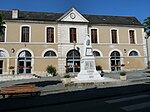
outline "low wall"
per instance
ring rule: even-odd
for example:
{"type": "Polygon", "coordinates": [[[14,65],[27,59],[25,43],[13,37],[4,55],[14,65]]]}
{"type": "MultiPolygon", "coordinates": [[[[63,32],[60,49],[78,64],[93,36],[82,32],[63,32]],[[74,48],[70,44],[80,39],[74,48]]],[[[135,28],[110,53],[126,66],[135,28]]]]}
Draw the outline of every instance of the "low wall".
{"type": "Polygon", "coordinates": [[[31,74],[18,74],[16,75],[0,75],[0,81],[6,81],[15,80],[28,79],[32,79],[37,78],[31,74]]]}

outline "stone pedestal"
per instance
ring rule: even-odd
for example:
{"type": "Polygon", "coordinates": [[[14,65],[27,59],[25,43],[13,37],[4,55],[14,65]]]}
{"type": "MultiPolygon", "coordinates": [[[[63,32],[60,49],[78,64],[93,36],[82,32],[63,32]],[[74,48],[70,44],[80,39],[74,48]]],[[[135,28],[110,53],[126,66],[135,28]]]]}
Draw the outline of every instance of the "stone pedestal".
{"type": "Polygon", "coordinates": [[[76,79],[79,80],[90,80],[88,81],[94,80],[92,81],[96,80],[100,80],[104,79],[96,69],[95,61],[95,57],[94,57],[92,48],[89,36],[87,36],[84,43],[84,52],[83,56],[81,60],[81,70],[79,74],[77,75],[76,79]]]}
{"type": "Polygon", "coordinates": [[[99,80],[104,78],[102,77],[101,77],[100,73],[96,70],[95,65],[95,61],[94,57],[89,58],[83,57],[81,61],[81,72],[77,75],[77,79],[80,80],[99,80]]]}

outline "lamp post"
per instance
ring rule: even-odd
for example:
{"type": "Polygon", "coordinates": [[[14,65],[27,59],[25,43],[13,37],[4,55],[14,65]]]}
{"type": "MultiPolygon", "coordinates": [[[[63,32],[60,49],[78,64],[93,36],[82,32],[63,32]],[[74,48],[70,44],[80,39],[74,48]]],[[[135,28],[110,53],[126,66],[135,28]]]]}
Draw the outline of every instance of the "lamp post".
{"type": "Polygon", "coordinates": [[[73,75],[75,71],[74,68],[74,58],[75,58],[74,54],[76,43],[77,42],[73,41],[74,45],[73,52],[73,75]]]}
{"type": "Polygon", "coordinates": [[[147,68],[150,69],[150,65],[149,56],[149,52],[148,39],[150,37],[146,36],[145,37],[146,41],[146,45],[147,55],[147,68]]]}

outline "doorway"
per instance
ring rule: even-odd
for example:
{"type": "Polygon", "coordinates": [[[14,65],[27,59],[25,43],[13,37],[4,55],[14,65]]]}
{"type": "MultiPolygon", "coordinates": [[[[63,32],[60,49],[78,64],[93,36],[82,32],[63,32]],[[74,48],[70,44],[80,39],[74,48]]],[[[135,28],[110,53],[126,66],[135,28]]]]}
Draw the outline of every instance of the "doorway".
{"type": "Polygon", "coordinates": [[[79,51],[75,50],[71,50],[67,53],[66,64],[67,66],[68,64],[68,72],[80,72],[80,55],[79,51]]]}
{"type": "Polygon", "coordinates": [[[32,65],[31,67],[32,63],[31,53],[25,50],[26,51],[22,51],[18,56],[18,68],[17,72],[18,70],[18,74],[30,74],[31,73],[32,65]]]}
{"type": "Polygon", "coordinates": [[[111,54],[110,63],[111,61],[111,71],[120,71],[121,70],[120,61],[120,53],[117,51],[113,51],[111,54]]]}

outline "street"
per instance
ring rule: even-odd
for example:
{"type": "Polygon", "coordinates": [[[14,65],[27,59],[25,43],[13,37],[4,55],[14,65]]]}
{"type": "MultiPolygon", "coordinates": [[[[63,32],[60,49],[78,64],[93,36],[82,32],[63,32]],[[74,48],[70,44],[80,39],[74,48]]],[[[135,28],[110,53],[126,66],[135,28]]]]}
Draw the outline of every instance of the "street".
{"type": "MultiPolygon", "coordinates": [[[[112,96],[102,97],[93,97],[85,99],[87,98],[82,98],[84,94],[82,93],[85,93],[85,97],[89,92],[75,93],[76,94],[68,93],[62,94],[59,96],[46,96],[42,98],[41,97],[29,98],[20,98],[8,99],[8,102],[3,100],[0,101],[2,105],[2,103],[4,103],[6,107],[4,110],[1,111],[6,112],[61,112],[82,112],[113,112],[149,112],[150,110],[150,92],[149,90],[147,91],[140,91],[127,94],[117,94],[112,96]],[[22,107],[10,109],[8,108],[12,106],[13,105],[26,105],[28,104],[33,105],[31,104],[36,103],[32,106],[22,107]],[[68,98],[74,98],[79,96],[82,100],[76,100],[72,101],[70,100],[66,100],[68,98]],[[55,100],[60,103],[50,103],[55,100]],[[63,98],[67,102],[62,102],[63,98]],[[83,94],[83,95],[80,96],[80,94],[83,94]],[[6,105],[7,103],[7,107],[6,105]]],[[[131,89],[131,92],[133,88],[132,86],[128,86],[125,90],[124,88],[126,87],[122,87],[118,89],[120,92],[121,93],[125,92],[126,90],[130,91],[131,89]]],[[[133,87],[137,89],[139,86],[139,90],[146,85],[138,85],[133,87]]],[[[116,91],[116,88],[110,88],[109,91],[114,92],[116,91]]],[[[91,92],[91,95],[94,95],[96,91],[97,92],[101,92],[97,90],[93,90],[93,93],[91,92]]],[[[150,86],[148,82],[147,86],[150,86]]]]}
{"type": "Polygon", "coordinates": [[[9,112],[61,112],[59,111],[64,112],[113,112],[111,111],[116,112],[149,112],[150,110],[150,92],[145,92],[147,93],[141,93],[126,95],[122,96],[114,97],[103,99],[98,99],[88,100],[76,102],[62,104],[52,105],[48,105],[40,107],[29,108],[17,110],[11,111],[9,112]]]}

